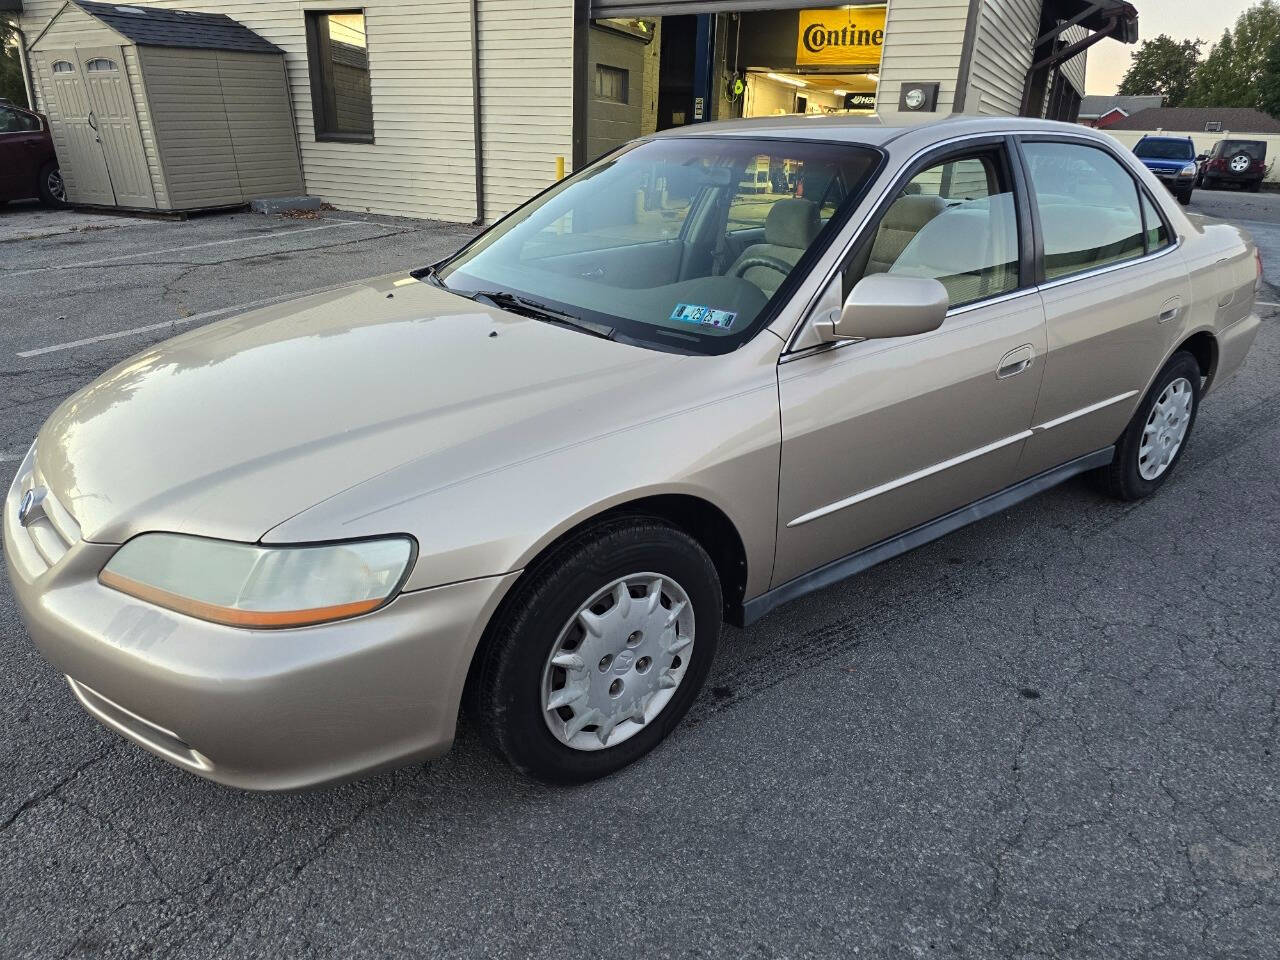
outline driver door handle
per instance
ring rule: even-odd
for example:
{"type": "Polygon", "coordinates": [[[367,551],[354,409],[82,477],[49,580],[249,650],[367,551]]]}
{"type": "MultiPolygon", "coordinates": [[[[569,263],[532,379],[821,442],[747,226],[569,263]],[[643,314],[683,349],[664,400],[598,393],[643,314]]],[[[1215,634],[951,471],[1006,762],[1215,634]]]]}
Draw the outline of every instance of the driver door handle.
{"type": "Polygon", "coordinates": [[[1026,344],[1007,352],[1001,360],[996,373],[998,379],[1007,379],[1022,373],[1031,366],[1034,358],[1034,349],[1032,345],[1026,344]]]}

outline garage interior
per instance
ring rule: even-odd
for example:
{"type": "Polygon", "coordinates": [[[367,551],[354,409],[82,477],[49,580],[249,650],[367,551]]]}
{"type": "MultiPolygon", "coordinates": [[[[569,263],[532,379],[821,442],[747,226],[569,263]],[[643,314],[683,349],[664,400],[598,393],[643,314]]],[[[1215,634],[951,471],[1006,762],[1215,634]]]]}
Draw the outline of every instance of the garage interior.
{"type": "Polygon", "coordinates": [[[799,114],[872,114],[875,103],[886,7],[880,3],[813,12],[794,10],[598,18],[591,20],[586,49],[587,94],[586,159],[592,159],[638,136],[702,120],[799,114]],[[861,35],[863,45],[822,42],[832,26],[847,26],[849,39],[861,35]],[[821,31],[816,50],[807,50],[804,41],[807,28],[821,31]],[[822,16],[821,24],[807,18],[822,16]]]}

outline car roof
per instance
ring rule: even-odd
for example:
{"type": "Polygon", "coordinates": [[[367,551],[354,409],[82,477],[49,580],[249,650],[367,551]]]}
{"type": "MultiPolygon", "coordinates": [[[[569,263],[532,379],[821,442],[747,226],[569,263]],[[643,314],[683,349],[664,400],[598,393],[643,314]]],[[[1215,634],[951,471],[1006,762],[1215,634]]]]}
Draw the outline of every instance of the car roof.
{"type": "Polygon", "coordinates": [[[1188,142],[1192,141],[1192,137],[1188,136],[1152,135],[1144,135],[1139,142],[1146,140],[1157,140],[1183,142],[1188,142]]]}
{"type": "Polygon", "coordinates": [[[842,140],[874,146],[882,146],[908,133],[933,132],[939,140],[969,134],[996,133],[1069,133],[1103,139],[1090,128],[1075,124],[1018,117],[983,117],[965,114],[954,114],[920,123],[887,123],[880,116],[824,115],[793,115],[728,120],[692,124],[663,131],[653,135],[658,138],[711,136],[753,137],[787,139],[842,140]]]}

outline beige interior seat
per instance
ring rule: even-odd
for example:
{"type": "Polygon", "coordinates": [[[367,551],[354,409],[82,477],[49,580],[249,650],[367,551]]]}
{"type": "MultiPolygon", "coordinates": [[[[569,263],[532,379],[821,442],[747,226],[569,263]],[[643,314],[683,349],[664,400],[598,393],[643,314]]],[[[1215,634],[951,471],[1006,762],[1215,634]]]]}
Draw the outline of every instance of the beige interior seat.
{"type": "Polygon", "coordinates": [[[952,305],[966,303],[1016,288],[1018,254],[1013,197],[1008,193],[954,205],[927,223],[912,239],[889,272],[895,274],[939,279],[946,288],[952,305]]]}
{"type": "Polygon", "coordinates": [[[755,285],[768,297],[772,296],[821,230],[818,205],[811,201],[798,198],[784,198],[774,203],[767,216],[764,227],[764,242],[747,247],[726,272],[728,277],[740,276],[755,285]]]}
{"type": "Polygon", "coordinates": [[[896,199],[886,213],[877,232],[872,248],[866,271],[867,274],[888,272],[907,246],[926,224],[942,213],[946,206],[945,201],[937,195],[907,194],[896,199]]]}

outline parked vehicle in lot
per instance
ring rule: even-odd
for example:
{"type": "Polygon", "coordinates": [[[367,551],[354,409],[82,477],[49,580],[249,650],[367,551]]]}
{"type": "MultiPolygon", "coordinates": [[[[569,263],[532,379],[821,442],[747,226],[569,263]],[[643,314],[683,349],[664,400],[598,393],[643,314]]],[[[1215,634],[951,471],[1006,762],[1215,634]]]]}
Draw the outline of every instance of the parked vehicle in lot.
{"type": "Polygon", "coordinates": [[[1208,154],[1202,156],[1200,163],[1200,185],[1205,189],[1216,189],[1225,184],[1232,184],[1258,193],[1267,171],[1265,141],[1231,139],[1218,141],[1208,154]]]}
{"type": "Polygon", "coordinates": [[[46,119],[40,114],[6,103],[0,103],[0,202],[38,197],[48,205],[60,206],[66,203],[66,193],[46,119]]]}
{"type": "Polygon", "coordinates": [[[554,783],[584,782],[633,762],[670,734],[705,682],[724,620],[745,626],[777,607],[1090,470],[1119,499],[1152,495],[1179,465],[1203,396],[1239,368],[1256,334],[1257,249],[1241,229],[1187,219],[1145,167],[1106,136],[1078,126],[1012,118],[958,118],[900,129],[850,117],[793,117],[703,125],[644,138],[554,185],[445,261],[220,321],[140,352],[66,400],[45,423],[18,469],[4,509],[4,558],[28,631],[92,715],[158,755],[213,780],[258,790],[309,786],[438,755],[449,748],[463,701],[490,743],[521,771],[554,783]],[[754,201],[760,156],[790,164],[806,195],[754,201]],[[635,199],[659,203],[681,183],[669,217],[635,199]]]}
{"type": "Polygon", "coordinates": [[[1143,136],[1133,148],[1135,154],[1183,205],[1190,204],[1197,178],[1198,170],[1193,142],[1191,137],[1143,136]]]}

